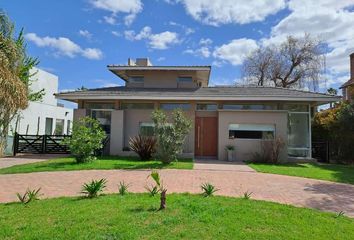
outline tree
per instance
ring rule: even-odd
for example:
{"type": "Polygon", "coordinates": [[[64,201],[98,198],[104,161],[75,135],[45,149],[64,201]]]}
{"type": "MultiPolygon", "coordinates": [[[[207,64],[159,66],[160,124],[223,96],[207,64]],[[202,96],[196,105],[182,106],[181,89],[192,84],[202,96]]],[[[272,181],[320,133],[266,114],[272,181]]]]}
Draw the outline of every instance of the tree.
{"type": "Polygon", "coordinates": [[[36,101],[41,99],[44,94],[44,89],[37,92],[31,92],[29,88],[31,84],[31,80],[34,74],[30,74],[30,70],[38,64],[38,59],[30,57],[26,54],[26,46],[23,35],[23,31],[22,29],[17,37],[14,36],[14,26],[5,13],[0,11],[0,155],[2,155],[6,144],[6,139],[8,134],[10,122],[15,117],[19,110],[25,109],[28,105],[28,101],[36,101]]]}
{"type": "Polygon", "coordinates": [[[192,125],[191,120],[185,117],[182,110],[178,109],[173,111],[172,116],[172,123],[168,123],[168,118],[165,113],[160,110],[155,110],[152,114],[152,119],[155,125],[154,130],[157,140],[157,154],[160,159],[163,163],[170,163],[177,160],[178,154],[182,152],[183,146],[186,136],[189,132],[192,125]]]}
{"type": "Polygon", "coordinates": [[[94,155],[96,150],[103,148],[102,142],[105,137],[105,133],[101,127],[99,122],[95,119],[89,117],[85,117],[73,123],[72,136],[64,140],[64,144],[68,145],[71,153],[75,158],[78,163],[82,163],[91,161],[95,159],[94,155]]]}
{"type": "Polygon", "coordinates": [[[316,113],[313,121],[312,128],[312,137],[314,141],[328,141],[330,144],[330,157],[333,159],[343,163],[354,163],[354,148],[352,147],[354,140],[354,103],[341,102],[341,103],[335,105],[335,107],[325,110],[316,113]]]}
{"type": "Polygon", "coordinates": [[[313,38],[307,33],[304,37],[298,38],[289,35],[284,42],[280,44],[274,44],[265,47],[263,46],[251,53],[246,59],[243,65],[243,74],[245,78],[249,83],[256,84],[260,86],[273,86],[287,88],[302,88],[306,86],[317,91],[319,78],[321,72],[323,55],[320,41],[313,38]]]}
{"type": "MultiPolygon", "coordinates": [[[[334,96],[337,95],[337,90],[331,87],[332,88],[327,89],[327,94],[334,95],[334,96]]],[[[330,103],[330,108],[334,107],[333,106],[333,103],[330,103]]]]}

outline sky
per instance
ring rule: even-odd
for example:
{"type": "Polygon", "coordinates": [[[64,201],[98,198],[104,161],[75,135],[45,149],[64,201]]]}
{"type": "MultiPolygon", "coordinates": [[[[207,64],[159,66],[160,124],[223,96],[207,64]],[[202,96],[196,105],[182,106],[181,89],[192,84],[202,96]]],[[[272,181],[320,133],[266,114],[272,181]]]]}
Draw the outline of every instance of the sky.
{"type": "Polygon", "coordinates": [[[49,0],[0,0],[0,8],[6,12],[15,25],[17,30],[24,28],[29,56],[38,57],[40,61],[39,68],[59,76],[59,91],[72,90],[82,86],[92,88],[124,85],[124,82],[107,70],[108,64],[126,64],[128,58],[148,57],[154,65],[212,65],[210,85],[229,85],[242,82],[241,66],[246,56],[256,48],[272,43],[281,43],[288,35],[303,36],[306,32],[322,40],[327,47],[326,64],[320,87],[321,92],[330,87],[336,88],[349,79],[349,54],[354,52],[354,0],[190,0],[63,0],[59,1],[49,0]]]}

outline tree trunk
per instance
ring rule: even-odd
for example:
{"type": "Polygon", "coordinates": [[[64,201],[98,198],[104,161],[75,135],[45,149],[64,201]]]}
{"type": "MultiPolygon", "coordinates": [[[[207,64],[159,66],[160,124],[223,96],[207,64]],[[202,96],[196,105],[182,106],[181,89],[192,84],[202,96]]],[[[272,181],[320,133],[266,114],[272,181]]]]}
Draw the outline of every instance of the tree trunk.
{"type": "Polygon", "coordinates": [[[162,210],[166,208],[166,195],[167,189],[162,189],[160,199],[160,206],[159,210],[162,210]]]}

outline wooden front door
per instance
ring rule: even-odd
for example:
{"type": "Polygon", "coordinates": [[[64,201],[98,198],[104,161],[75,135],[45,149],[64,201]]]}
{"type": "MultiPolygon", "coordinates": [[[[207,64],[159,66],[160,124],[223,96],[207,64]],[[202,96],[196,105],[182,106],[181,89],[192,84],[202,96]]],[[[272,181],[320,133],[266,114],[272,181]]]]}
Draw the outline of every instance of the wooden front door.
{"type": "Polygon", "coordinates": [[[217,137],[218,139],[217,128],[218,124],[217,117],[196,117],[195,122],[195,156],[200,157],[216,157],[217,155],[217,137]]]}

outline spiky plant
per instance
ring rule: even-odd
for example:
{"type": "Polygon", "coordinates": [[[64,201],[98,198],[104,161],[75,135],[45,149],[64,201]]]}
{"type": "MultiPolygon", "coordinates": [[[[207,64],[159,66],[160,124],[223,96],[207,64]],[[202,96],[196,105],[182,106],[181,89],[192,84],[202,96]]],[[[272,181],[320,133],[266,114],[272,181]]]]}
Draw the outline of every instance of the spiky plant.
{"type": "Polygon", "coordinates": [[[150,175],[148,176],[150,177],[155,181],[156,185],[156,187],[160,193],[160,206],[159,210],[162,210],[166,208],[166,197],[167,189],[165,188],[164,187],[160,178],[160,174],[156,171],[152,171],[150,175]]]}
{"type": "Polygon", "coordinates": [[[122,196],[127,194],[128,193],[128,189],[130,185],[131,184],[128,184],[123,181],[119,183],[118,190],[119,194],[122,195],[122,196]]]}
{"type": "Polygon", "coordinates": [[[156,186],[146,186],[145,188],[148,192],[151,197],[152,197],[159,193],[159,188],[156,186]]]}
{"type": "Polygon", "coordinates": [[[213,185],[209,183],[203,183],[201,186],[201,188],[203,192],[204,193],[202,193],[204,197],[214,196],[213,195],[214,193],[219,190],[220,189],[218,189],[213,185]]]}
{"type": "Polygon", "coordinates": [[[252,192],[249,192],[247,191],[243,193],[243,198],[247,200],[251,198],[252,192]]]}
{"type": "Polygon", "coordinates": [[[39,199],[40,193],[41,188],[40,188],[32,190],[28,189],[27,189],[25,193],[23,194],[18,193],[16,194],[20,202],[24,204],[27,204],[31,202],[39,199]]]}
{"type": "Polygon", "coordinates": [[[147,136],[146,136],[139,135],[131,138],[130,137],[129,144],[130,150],[132,150],[133,151],[139,155],[140,159],[145,161],[151,159],[153,155],[156,151],[156,138],[147,136]]]}
{"type": "Polygon", "coordinates": [[[85,183],[83,184],[81,193],[85,194],[87,196],[85,197],[92,198],[97,197],[106,187],[106,183],[107,183],[106,179],[101,179],[99,180],[93,180],[89,183],[85,183]]]}

